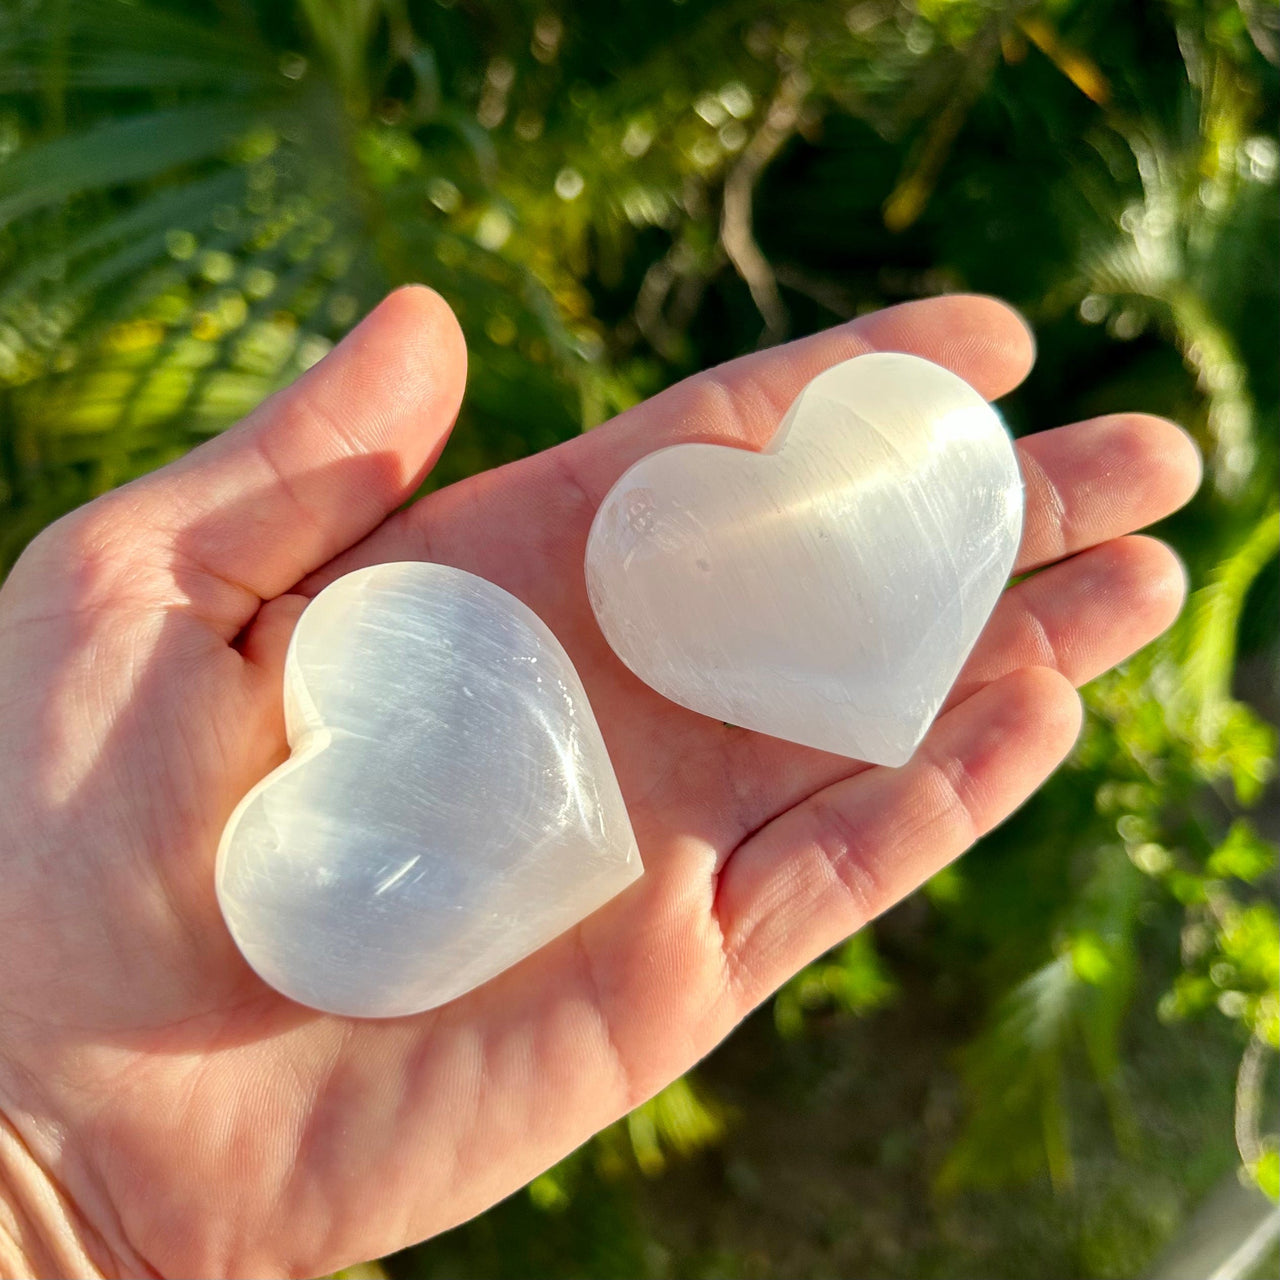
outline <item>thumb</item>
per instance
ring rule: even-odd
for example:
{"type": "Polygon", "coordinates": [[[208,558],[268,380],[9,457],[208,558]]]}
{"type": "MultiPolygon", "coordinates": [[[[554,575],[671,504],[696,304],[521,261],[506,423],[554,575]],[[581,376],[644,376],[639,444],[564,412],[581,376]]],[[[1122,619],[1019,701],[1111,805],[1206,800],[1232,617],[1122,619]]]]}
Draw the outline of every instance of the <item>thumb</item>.
{"type": "Polygon", "coordinates": [[[466,375],[466,346],[452,311],[437,293],[418,285],[392,293],[316,366],[265,402],[238,425],[170,465],[93,503],[96,519],[128,535],[113,542],[147,550],[141,558],[152,568],[163,566],[173,574],[166,588],[230,639],[254,615],[262,601],[272,599],[368,533],[417,488],[443,448],[461,401],[466,375]]]}

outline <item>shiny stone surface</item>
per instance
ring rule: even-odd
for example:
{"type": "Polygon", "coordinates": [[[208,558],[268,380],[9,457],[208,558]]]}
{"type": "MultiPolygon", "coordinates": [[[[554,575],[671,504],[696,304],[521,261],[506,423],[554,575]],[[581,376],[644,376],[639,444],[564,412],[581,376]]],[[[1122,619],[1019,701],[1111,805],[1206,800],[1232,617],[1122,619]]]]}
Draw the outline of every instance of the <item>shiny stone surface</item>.
{"type": "Polygon", "coordinates": [[[862,760],[898,766],[911,756],[953,684],[1009,577],[1022,530],[1022,484],[1012,441],[995,411],[960,377],[915,356],[881,353],[859,356],[819,374],[799,395],[763,453],[712,444],[685,444],[660,450],[635,463],[608,493],[595,519],[586,551],[587,586],[596,617],[612,648],[636,675],[672,701],[728,723],[862,760]]]}
{"type": "Polygon", "coordinates": [[[217,858],[217,894],[229,928],[250,965],[271,985],[297,1001],[326,1011],[359,1016],[400,1016],[438,1006],[481,984],[580,921],[641,874],[640,858],[613,771],[581,682],[552,632],[521,601],[480,578],[440,564],[400,563],[361,569],[329,585],[304,611],[288,650],[283,692],[291,757],[250,792],[228,822],[217,858]]]}

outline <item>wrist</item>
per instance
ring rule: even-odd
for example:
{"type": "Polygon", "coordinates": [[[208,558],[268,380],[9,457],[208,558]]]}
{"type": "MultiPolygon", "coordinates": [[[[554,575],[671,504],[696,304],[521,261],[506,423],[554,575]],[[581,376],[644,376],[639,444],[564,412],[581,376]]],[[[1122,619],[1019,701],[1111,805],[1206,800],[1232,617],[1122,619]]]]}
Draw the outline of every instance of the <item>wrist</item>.
{"type": "Polygon", "coordinates": [[[118,1273],[103,1255],[103,1249],[83,1223],[69,1198],[36,1160],[18,1131],[0,1114],[0,1280],[26,1280],[30,1277],[78,1280],[118,1273]]]}

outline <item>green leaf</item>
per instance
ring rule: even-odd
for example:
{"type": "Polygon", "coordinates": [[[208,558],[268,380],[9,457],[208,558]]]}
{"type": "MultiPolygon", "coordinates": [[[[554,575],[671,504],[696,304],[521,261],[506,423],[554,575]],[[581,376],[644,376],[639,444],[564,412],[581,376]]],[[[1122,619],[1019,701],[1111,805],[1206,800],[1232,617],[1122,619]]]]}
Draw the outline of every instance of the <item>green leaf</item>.
{"type": "Polygon", "coordinates": [[[1106,982],[1113,972],[1113,963],[1102,941],[1094,934],[1086,932],[1077,935],[1072,939],[1069,948],[1073,967],[1077,976],[1090,985],[1099,986],[1106,982]]]}
{"type": "Polygon", "coordinates": [[[233,140],[263,118],[263,105],[250,98],[225,100],[215,99],[176,107],[145,112],[104,123],[86,131],[28,147],[0,167],[0,227],[32,211],[95,188],[120,185],[157,176],[174,167],[206,159],[224,152],[233,140]]]}
{"type": "Polygon", "coordinates": [[[1248,1166],[1248,1172],[1262,1191],[1274,1202],[1280,1202],[1280,1151],[1273,1145],[1248,1166]]]}
{"type": "Polygon", "coordinates": [[[1189,627],[1182,675],[1184,685],[1179,697],[1189,700],[1199,718],[1211,716],[1229,697],[1232,662],[1235,652],[1241,611],[1253,581],[1280,550],[1280,515],[1269,512],[1255,523],[1238,545],[1214,570],[1207,585],[1194,594],[1188,606],[1189,627]]]}
{"type": "MultiPolygon", "coordinates": [[[[163,188],[121,212],[114,212],[85,226],[73,225],[52,251],[32,257],[5,278],[0,289],[0,311],[42,283],[56,282],[55,292],[61,302],[72,287],[67,266],[124,241],[134,242],[148,233],[203,224],[219,206],[242,200],[245,188],[245,174],[237,170],[224,170],[193,181],[163,188]]],[[[112,280],[110,272],[94,281],[94,285],[112,280]]]]}
{"type": "Polygon", "coordinates": [[[855,934],[839,948],[800,971],[775,994],[773,1008],[775,1025],[783,1038],[793,1038],[804,1032],[807,1016],[833,1010],[856,1016],[864,1016],[890,1003],[899,990],[876,950],[872,930],[868,927],[855,934]]]}
{"type": "MultiPolygon", "coordinates": [[[[211,47],[203,55],[111,49],[70,52],[63,74],[66,89],[155,89],[165,91],[214,88],[239,92],[279,89],[281,79],[272,67],[255,66],[244,50],[219,52],[211,47]]],[[[48,82],[47,53],[25,64],[15,59],[0,65],[0,93],[36,93],[48,82]]]]}
{"type": "Polygon", "coordinates": [[[1272,844],[1261,837],[1246,819],[1240,818],[1233,824],[1224,840],[1210,855],[1205,868],[1208,875],[1220,878],[1232,877],[1252,883],[1274,868],[1277,863],[1277,850],[1272,844]]]}
{"type": "Polygon", "coordinates": [[[651,1175],[661,1172],[666,1164],[668,1151],[686,1157],[722,1139],[725,1126],[724,1110],[696,1087],[691,1078],[686,1076],[678,1079],[630,1113],[624,1121],[636,1161],[642,1172],[651,1175]]]}

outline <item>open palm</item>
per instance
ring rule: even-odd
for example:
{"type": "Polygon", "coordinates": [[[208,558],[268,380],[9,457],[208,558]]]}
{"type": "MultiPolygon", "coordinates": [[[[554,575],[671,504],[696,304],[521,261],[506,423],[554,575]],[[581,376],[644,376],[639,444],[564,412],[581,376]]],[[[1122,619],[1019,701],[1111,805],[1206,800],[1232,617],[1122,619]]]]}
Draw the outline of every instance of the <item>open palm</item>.
{"type": "Polygon", "coordinates": [[[624,467],[658,446],[693,439],[760,447],[801,385],[833,362],[873,349],[910,351],[950,367],[991,398],[1016,386],[1031,363],[1031,341],[1014,313],[986,298],[947,298],[906,305],[700,375],[564,446],[440,491],[399,512],[442,446],[462,395],[466,355],[452,315],[432,292],[397,292],[321,364],[218,440],[60,521],[31,545],[0,594],[0,1194],[0,1225],[30,1267],[45,1274],[310,1275],[405,1245],[467,1218],[511,1191],[689,1067],[794,971],[909,892],[1022,802],[1068,752],[1078,728],[1077,686],[1152,639],[1174,618],[1184,590],[1178,562],[1159,542],[1125,535],[1185,502],[1199,479],[1195,448],[1172,424],[1132,414],[1050,430],[1019,445],[1028,503],[1019,582],[1007,591],[940,718],[908,766],[877,769],[720,724],[672,705],[631,676],[605,645],[587,604],[581,560],[594,508],[624,467]],[[285,645],[306,598],[343,571],[397,558],[441,561],[479,573],[522,598],[552,627],[580,671],[623,787],[647,871],[640,881],[570,933],[470,995],[419,1017],[367,1023],[318,1014],[275,995],[242,962],[219,917],[212,888],[216,839],[237,799],[285,754],[279,690],[285,645]]]}

